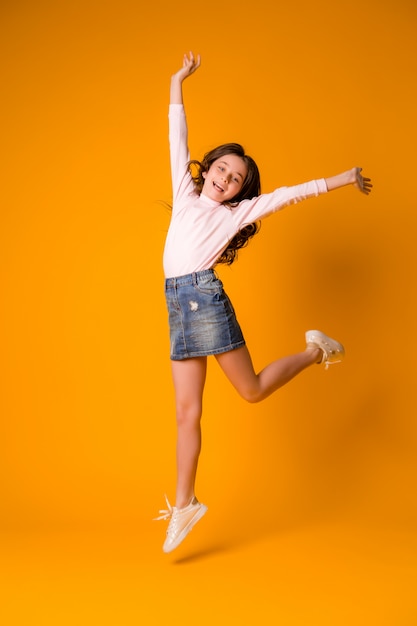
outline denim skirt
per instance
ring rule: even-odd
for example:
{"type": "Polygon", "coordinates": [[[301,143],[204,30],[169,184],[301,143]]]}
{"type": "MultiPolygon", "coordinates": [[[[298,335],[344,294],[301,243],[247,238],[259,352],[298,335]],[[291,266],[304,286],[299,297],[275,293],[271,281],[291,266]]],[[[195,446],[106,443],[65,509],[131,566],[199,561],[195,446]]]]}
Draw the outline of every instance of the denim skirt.
{"type": "Polygon", "coordinates": [[[231,302],[224,290],[222,282],[217,276],[214,270],[210,269],[174,278],[168,278],[165,282],[165,293],[169,317],[170,339],[170,358],[175,361],[190,358],[218,354],[230,351],[245,345],[245,341],[231,302]]]}

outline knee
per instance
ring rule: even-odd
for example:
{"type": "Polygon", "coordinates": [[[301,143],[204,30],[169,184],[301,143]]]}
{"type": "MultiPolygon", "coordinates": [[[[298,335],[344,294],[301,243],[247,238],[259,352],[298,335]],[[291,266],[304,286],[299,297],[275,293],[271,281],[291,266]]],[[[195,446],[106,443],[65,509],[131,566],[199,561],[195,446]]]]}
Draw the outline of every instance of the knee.
{"type": "Polygon", "coordinates": [[[195,403],[180,403],[182,402],[176,404],[176,420],[178,426],[192,426],[199,422],[201,418],[202,413],[202,409],[201,404],[195,403]]]}
{"type": "Polygon", "coordinates": [[[239,389],[239,393],[242,398],[249,403],[254,404],[259,402],[263,400],[263,396],[259,389],[257,388],[245,388],[240,390],[239,389]]]}

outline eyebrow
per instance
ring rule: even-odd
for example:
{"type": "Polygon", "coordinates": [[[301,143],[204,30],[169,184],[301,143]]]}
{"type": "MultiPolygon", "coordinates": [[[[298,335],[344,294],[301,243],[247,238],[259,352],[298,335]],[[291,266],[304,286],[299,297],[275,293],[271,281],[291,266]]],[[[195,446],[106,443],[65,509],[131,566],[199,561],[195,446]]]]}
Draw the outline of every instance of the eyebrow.
{"type": "MultiPolygon", "coordinates": [[[[244,177],[239,171],[234,171],[236,172],[232,172],[238,175],[242,178],[243,181],[244,177]]],[[[228,162],[224,161],[220,161],[220,163],[224,164],[230,167],[228,162]]]]}

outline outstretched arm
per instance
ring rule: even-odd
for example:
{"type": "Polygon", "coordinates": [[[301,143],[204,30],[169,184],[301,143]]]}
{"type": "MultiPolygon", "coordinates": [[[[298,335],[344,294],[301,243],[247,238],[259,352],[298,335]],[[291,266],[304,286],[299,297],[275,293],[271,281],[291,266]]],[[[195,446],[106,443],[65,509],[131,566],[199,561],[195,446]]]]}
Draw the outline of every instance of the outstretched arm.
{"type": "Polygon", "coordinates": [[[188,55],[184,54],[182,67],[171,77],[170,100],[170,104],[183,104],[182,84],[184,80],[197,70],[200,65],[201,60],[199,55],[195,58],[193,53],[191,51],[188,55]]]}
{"type": "Polygon", "coordinates": [[[357,167],[352,168],[352,169],[335,176],[330,177],[325,179],[328,191],[329,191],[348,185],[353,184],[358,190],[367,195],[370,193],[372,188],[371,179],[363,177],[361,173],[362,169],[363,168],[357,167]]]}

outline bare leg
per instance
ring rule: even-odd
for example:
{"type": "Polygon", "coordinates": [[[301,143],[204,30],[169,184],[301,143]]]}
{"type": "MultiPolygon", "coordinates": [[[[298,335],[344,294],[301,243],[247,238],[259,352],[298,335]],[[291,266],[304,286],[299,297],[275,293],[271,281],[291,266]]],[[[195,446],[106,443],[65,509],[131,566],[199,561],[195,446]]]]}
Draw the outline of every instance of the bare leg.
{"type": "Polygon", "coordinates": [[[305,351],[278,359],[269,364],[258,375],[254,370],[249,352],[246,346],[237,349],[232,351],[216,355],[217,361],[228,378],[240,395],[249,402],[259,402],[287,383],[305,369],[320,360],[322,356],[322,351],[314,345],[307,347],[305,351]]]}
{"type": "Polygon", "coordinates": [[[182,508],[189,504],[194,494],[195,481],[199,456],[201,448],[201,427],[200,422],[202,414],[202,400],[207,368],[207,357],[186,359],[182,361],[172,361],[172,371],[176,400],[177,438],[177,478],[176,507],[182,508]]]}

